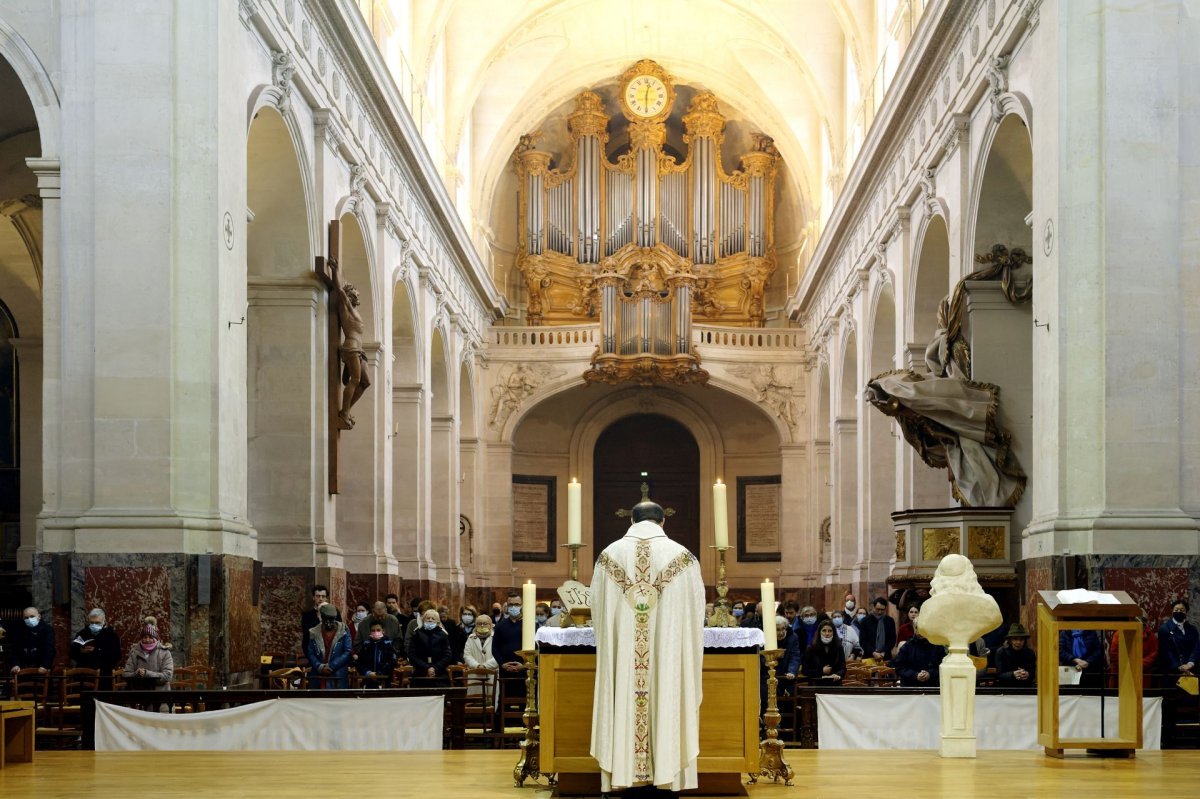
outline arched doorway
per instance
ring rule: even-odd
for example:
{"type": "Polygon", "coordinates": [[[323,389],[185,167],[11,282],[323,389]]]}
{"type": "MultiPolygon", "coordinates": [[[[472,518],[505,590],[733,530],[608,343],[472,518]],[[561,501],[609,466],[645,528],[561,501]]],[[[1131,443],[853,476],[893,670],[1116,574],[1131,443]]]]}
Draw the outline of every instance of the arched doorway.
{"type": "Polygon", "coordinates": [[[593,506],[593,537],[596,554],[625,534],[630,521],[615,514],[618,509],[628,509],[640,499],[642,482],[648,485],[650,499],[675,512],[666,522],[666,529],[672,539],[684,545],[694,554],[699,554],[700,500],[700,471],[699,448],[692,434],[680,423],[668,417],[655,414],[638,414],[624,418],[609,426],[597,440],[593,454],[594,499],[593,506]]]}

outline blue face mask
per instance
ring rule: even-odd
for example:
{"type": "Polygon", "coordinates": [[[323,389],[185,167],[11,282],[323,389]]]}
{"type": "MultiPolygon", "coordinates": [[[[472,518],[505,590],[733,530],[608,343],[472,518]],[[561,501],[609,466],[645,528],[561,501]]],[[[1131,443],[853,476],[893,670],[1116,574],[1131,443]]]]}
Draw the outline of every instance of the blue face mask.
{"type": "Polygon", "coordinates": [[[804,624],[807,626],[813,626],[816,622],[816,616],[806,616],[802,618],[803,625],[804,624]]]}
{"type": "Polygon", "coordinates": [[[521,614],[521,606],[508,606],[508,614],[512,617],[519,617],[521,614]]]}
{"type": "Polygon", "coordinates": [[[37,626],[39,622],[39,618],[33,617],[35,618],[25,618],[24,622],[28,627],[32,628],[37,626]]]}
{"type": "Polygon", "coordinates": [[[92,623],[88,625],[89,630],[93,633],[99,633],[103,628],[103,624],[92,623]]]}
{"type": "Polygon", "coordinates": [[[739,608],[734,608],[732,611],[732,615],[736,617],[742,617],[744,614],[744,610],[739,608]]]}
{"type": "Polygon", "coordinates": [[[841,616],[836,616],[831,620],[835,627],[841,627],[843,624],[843,620],[841,616]]]}
{"type": "Polygon", "coordinates": [[[424,629],[428,631],[431,631],[437,628],[438,626],[437,622],[428,621],[423,623],[424,629]]]}

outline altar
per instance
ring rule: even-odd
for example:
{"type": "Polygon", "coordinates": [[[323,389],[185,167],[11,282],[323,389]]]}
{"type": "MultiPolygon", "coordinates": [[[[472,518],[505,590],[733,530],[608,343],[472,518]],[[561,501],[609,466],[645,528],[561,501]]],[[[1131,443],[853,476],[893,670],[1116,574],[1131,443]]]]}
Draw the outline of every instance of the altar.
{"type": "MultiPolygon", "coordinates": [[[[703,696],[700,713],[699,793],[710,794],[744,795],[741,776],[759,771],[760,647],[765,643],[761,628],[708,628],[704,629],[703,696]]],[[[539,646],[540,768],[543,773],[557,773],[560,794],[599,793],[599,764],[589,755],[596,662],[593,630],[589,628],[542,628],[536,633],[539,646]]]]}

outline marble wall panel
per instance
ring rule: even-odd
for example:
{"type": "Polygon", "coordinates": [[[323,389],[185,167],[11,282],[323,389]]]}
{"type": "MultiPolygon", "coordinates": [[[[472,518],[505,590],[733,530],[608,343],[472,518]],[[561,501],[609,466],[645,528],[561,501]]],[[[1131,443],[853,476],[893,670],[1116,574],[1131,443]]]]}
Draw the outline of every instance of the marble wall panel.
{"type": "MultiPolygon", "coordinates": [[[[156,616],[160,638],[164,643],[177,644],[179,632],[174,627],[182,621],[172,609],[173,592],[168,568],[161,565],[137,566],[83,566],[83,604],[86,608],[99,607],[104,609],[110,622],[121,638],[124,651],[128,651],[138,642],[143,618],[148,615],[156,616]]],[[[86,616],[87,610],[83,610],[81,615],[86,616]]]]}
{"type": "MultiPolygon", "coordinates": [[[[1031,636],[1036,636],[1036,616],[1037,596],[1039,591],[1052,589],[1052,575],[1050,563],[1039,566],[1027,566],[1025,570],[1025,593],[1021,607],[1021,621],[1031,636]]],[[[1046,557],[1039,561],[1050,561],[1046,557]]]]}
{"type": "Polygon", "coordinates": [[[346,605],[352,610],[357,603],[364,603],[369,610],[375,601],[383,599],[387,592],[379,592],[379,585],[382,581],[378,575],[354,573],[347,575],[348,596],[346,605]]]}
{"type": "Polygon", "coordinates": [[[1189,575],[1186,568],[1161,567],[1157,568],[1135,568],[1110,567],[1102,570],[1102,588],[1109,591],[1125,591],[1142,607],[1149,625],[1159,627],[1170,615],[1172,604],[1179,598],[1188,594],[1189,575]]]}
{"type": "Polygon", "coordinates": [[[257,670],[259,664],[260,646],[260,606],[252,605],[253,562],[250,558],[224,557],[225,587],[224,593],[228,658],[228,671],[234,673],[257,670]]]}
{"type": "Polygon", "coordinates": [[[311,604],[310,588],[313,583],[311,569],[263,567],[260,585],[260,647],[262,652],[280,652],[291,653],[299,647],[301,639],[300,620],[302,614],[311,604]]]}

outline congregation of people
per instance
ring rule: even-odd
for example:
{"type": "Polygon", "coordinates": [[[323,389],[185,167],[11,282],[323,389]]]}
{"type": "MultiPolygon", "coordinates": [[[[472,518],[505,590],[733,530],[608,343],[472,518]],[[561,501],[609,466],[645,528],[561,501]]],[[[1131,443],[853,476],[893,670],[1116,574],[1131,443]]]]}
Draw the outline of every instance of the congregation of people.
{"type": "MultiPolygon", "coordinates": [[[[428,599],[413,598],[406,609],[394,593],[374,602],[356,604],[352,618],[344,621],[323,585],[311,589],[312,604],[300,615],[297,664],[307,667],[308,687],[349,688],[352,672],[363,687],[395,686],[394,672],[404,665],[414,688],[448,685],[451,666],[490,671],[501,678],[524,678],[525,665],[520,655],[524,608],[520,592],[510,591],[504,600],[482,610],[467,604],[454,613],[428,599]]],[[[929,592],[918,589],[875,598],[866,608],[848,593],[841,608],[825,611],[790,600],[779,604],[775,621],[780,657],[777,672],[785,693],[797,684],[842,684],[851,665],[894,670],[893,684],[936,688],[945,648],[931,642],[921,634],[920,609],[929,592]]],[[[139,619],[139,640],[126,652],[102,608],[95,608],[71,642],[66,658],[73,667],[97,670],[101,689],[118,686],[168,691],[175,667],[171,644],[163,641],[153,615],[139,619]]],[[[1200,635],[1188,619],[1190,604],[1182,598],[1173,604],[1170,616],[1157,628],[1143,619],[1143,669],[1148,685],[1173,686],[1182,675],[1195,675],[1200,655],[1200,635]]],[[[1022,623],[1003,624],[973,643],[970,651],[983,679],[1005,687],[1034,687],[1037,679],[1037,656],[1022,623]]],[[[21,625],[0,626],[0,660],[7,675],[31,671],[43,675],[60,666],[53,628],[36,607],[25,608],[21,625]]],[[[1088,629],[1061,632],[1058,665],[1078,672],[1083,687],[1116,686],[1119,641],[1088,629]]],[[[734,601],[731,613],[741,627],[761,627],[760,610],[753,601],[734,601]]],[[[559,621],[563,605],[556,599],[533,607],[537,626],[559,621]]],[[[514,690],[523,690],[523,681],[514,679],[514,690]]]]}

